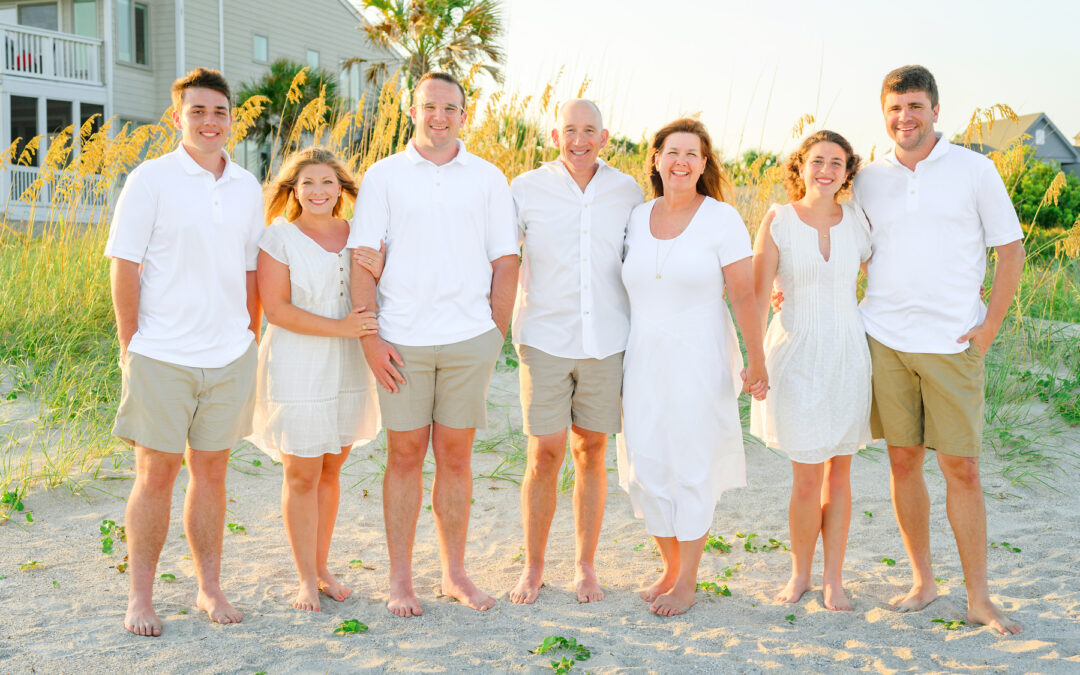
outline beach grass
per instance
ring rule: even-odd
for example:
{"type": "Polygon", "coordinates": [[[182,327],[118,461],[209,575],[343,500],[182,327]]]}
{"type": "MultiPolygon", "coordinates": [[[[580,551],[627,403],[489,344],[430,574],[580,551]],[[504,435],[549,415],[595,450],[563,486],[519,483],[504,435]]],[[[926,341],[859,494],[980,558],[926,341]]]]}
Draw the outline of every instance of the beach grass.
{"type": "MultiPolygon", "coordinates": [[[[156,125],[69,128],[43,157],[40,181],[21,197],[30,204],[44,187],[51,186],[51,202],[36,209],[37,228],[0,225],[0,397],[27,404],[28,424],[10,425],[0,444],[0,492],[21,494],[31,485],[79,487],[105,469],[121,469],[131,458],[109,432],[119,396],[120,380],[105,247],[110,206],[122,177],[139,162],[173,150],[179,137],[164,116],[156,125]],[[73,158],[63,139],[79,133],[82,153],[73,158]]],[[[1055,437],[1080,421],[1076,392],[1080,384],[1077,333],[1061,329],[1080,320],[1080,221],[1070,229],[1044,230],[1036,223],[1027,226],[1027,265],[1013,309],[988,360],[986,442],[1000,461],[1004,477],[1017,485],[1062,487],[1061,478],[1078,458],[1063,454],[1055,437]]],[[[358,174],[382,157],[402,149],[409,130],[405,92],[390,79],[372,104],[362,100],[355,109],[337,111],[328,124],[319,114],[319,100],[297,108],[298,132],[283,144],[285,155],[315,142],[337,151],[358,174]]],[[[479,111],[474,100],[462,135],[469,150],[496,164],[509,179],[557,156],[546,135],[557,106],[552,82],[536,97],[495,92],[479,111]]],[[[746,170],[733,200],[752,232],[776,197],[782,177],[780,168],[759,166],[746,170]]],[[[505,434],[477,441],[476,451],[498,457],[482,476],[518,484],[525,466],[525,438],[513,424],[505,434]]],[[[634,177],[648,195],[644,144],[625,144],[606,150],[605,161],[634,177]]],[[[381,476],[386,454],[380,449],[350,460],[347,472],[356,476],[354,488],[381,476]]],[[[243,139],[266,102],[253,99],[238,106],[230,148],[243,139]]],[[[499,369],[517,368],[517,356],[507,347],[500,360],[499,369]]],[[[566,490],[574,475],[569,457],[559,484],[566,490]]],[[[805,116],[798,121],[796,134],[808,123],[805,116]]],[[[502,410],[489,410],[491,416],[506,415],[502,410]]]]}

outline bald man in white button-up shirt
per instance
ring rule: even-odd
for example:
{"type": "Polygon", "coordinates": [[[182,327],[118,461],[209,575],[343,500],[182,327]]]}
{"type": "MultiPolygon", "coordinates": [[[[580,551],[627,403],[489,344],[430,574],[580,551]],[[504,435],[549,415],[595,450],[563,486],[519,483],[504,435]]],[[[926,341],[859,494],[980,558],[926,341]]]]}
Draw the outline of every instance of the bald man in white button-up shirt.
{"type": "Polygon", "coordinates": [[[525,432],[528,436],[527,466],[522,485],[522,514],[526,545],[526,566],[509,599],[516,603],[534,603],[542,586],[545,549],[556,503],[556,480],[566,452],[568,426],[575,469],[574,511],[576,535],[575,586],[579,602],[600,601],[604,595],[593,566],[607,492],[605,457],[608,435],[619,431],[622,358],[629,331],[629,304],[620,276],[625,230],[631,210],[643,201],[641,189],[632,178],[605,164],[597,155],[609,139],[598,108],[590,101],[578,98],[562,105],[552,139],[560,149],[560,157],[516,178],[511,186],[523,250],[522,271],[512,326],[521,364],[521,397],[525,432]]]}

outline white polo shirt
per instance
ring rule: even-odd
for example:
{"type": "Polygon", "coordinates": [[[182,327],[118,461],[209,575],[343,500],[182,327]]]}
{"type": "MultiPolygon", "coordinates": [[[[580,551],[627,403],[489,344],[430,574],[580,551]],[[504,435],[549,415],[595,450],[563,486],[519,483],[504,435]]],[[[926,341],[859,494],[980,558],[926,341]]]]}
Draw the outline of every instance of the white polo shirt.
{"type": "Polygon", "coordinates": [[[866,333],[886,346],[902,352],[947,354],[963,352],[969,344],[955,341],[983,320],[987,311],[978,291],[985,278],[987,248],[1011,243],[1024,237],[1015,210],[992,161],[974,151],[948,143],[939,136],[933,151],[912,171],[901,164],[893,152],[862,169],[855,177],[854,196],[870,219],[873,253],[868,269],[868,285],[861,307],[866,333]]]}
{"type": "Polygon", "coordinates": [[[256,177],[227,158],[221,179],[199,166],[181,145],[173,152],[141,164],[128,177],[116,205],[104,254],[141,264],[138,328],[127,349],[132,352],[161,361],[197,368],[221,368],[243,355],[253,340],[247,308],[246,272],[256,269],[258,242],[264,230],[262,191],[256,177]]]}
{"type": "Polygon", "coordinates": [[[459,139],[457,156],[441,167],[420,156],[410,141],[405,150],[375,163],[363,176],[347,247],[378,247],[381,239],[386,244],[386,261],[378,286],[379,333],[386,341],[409,346],[447,345],[473,338],[495,328],[489,300],[492,277],[491,261],[518,253],[512,200],[506,178],[497,167],[468,152],[459,139]]]}
{"type": "Polygon", "coordinates": [[[570,359],[603,358],[625,350],[629,329],[629,302],[620,276],[627,223],[632,209],[643,202],[642,190],[633,179],[600,160],[597,170],[583,193],[563,163],[557,159],[516,177],[511,184],[523,257],[521,275],[512,323],[514,343],[536,348],[552,355],[570,359]]]}

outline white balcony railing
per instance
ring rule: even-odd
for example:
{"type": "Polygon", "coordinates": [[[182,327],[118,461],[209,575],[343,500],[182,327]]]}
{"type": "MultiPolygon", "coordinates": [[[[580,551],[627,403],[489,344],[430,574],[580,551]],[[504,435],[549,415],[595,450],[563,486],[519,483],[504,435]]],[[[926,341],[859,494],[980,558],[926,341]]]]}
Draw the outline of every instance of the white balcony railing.
{"type": "Polygon", "coordinates": [[[103,84],[101,71],[102,55],[102,40],[28,27],[0,24],[0,37],[3,47],[2,71],[6,73],[66,82],[103,84]]]}
{"type": "MultiPolygon", "coordinates": [[[[2,201],[6,203],[9,209],[22,203],[27,206],[31,203],[41,206],[47,206],[52,202],[54,186],[52,181],[42,181],[33,195],[27,195],[28,200],[24,202],[22,198],[26,192],[39,177],[39,169],[35,167],[10,165],[0,168],[0,184],[7,180],[7,193],[2,201]]],[[[72,190],[68,187],[59,187],[58,199],[69,199],[63,196],[77,194],[78,206],[94,208],[108,203],[111,196],[108,191],[102,191],[100,183],[103,177],[97,175],[75,178],[83,183],[80,189],[72,190]]],[[[62,174],[54,179],[61,186],[69,185],[66,181],[72,180],[71,175],[62,174]]],[[[0,203],[0,209],[4,208],[0,203]]]]}

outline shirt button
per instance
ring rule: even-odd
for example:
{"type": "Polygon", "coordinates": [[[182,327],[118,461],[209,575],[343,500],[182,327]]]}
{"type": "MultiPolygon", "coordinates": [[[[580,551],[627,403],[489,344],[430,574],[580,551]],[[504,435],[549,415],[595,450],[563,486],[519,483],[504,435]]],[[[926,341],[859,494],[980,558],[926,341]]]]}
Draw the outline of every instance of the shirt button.
{"type": "Polygon", "coordinates": [[[341,286],[342,284],[343,286],[344,282],[342,279],[340,282],[341,286]]]}
{"type": "Polygon", "coordinates": [[[343,296],[343,292],[341,292],[340,291],[339,296],[343,296]]]}
{"type": "Polygon", "coordinates": [[[343,267],[342,267],[338,269],[340,270],[338,271],[343,271],[343,267]]]}

